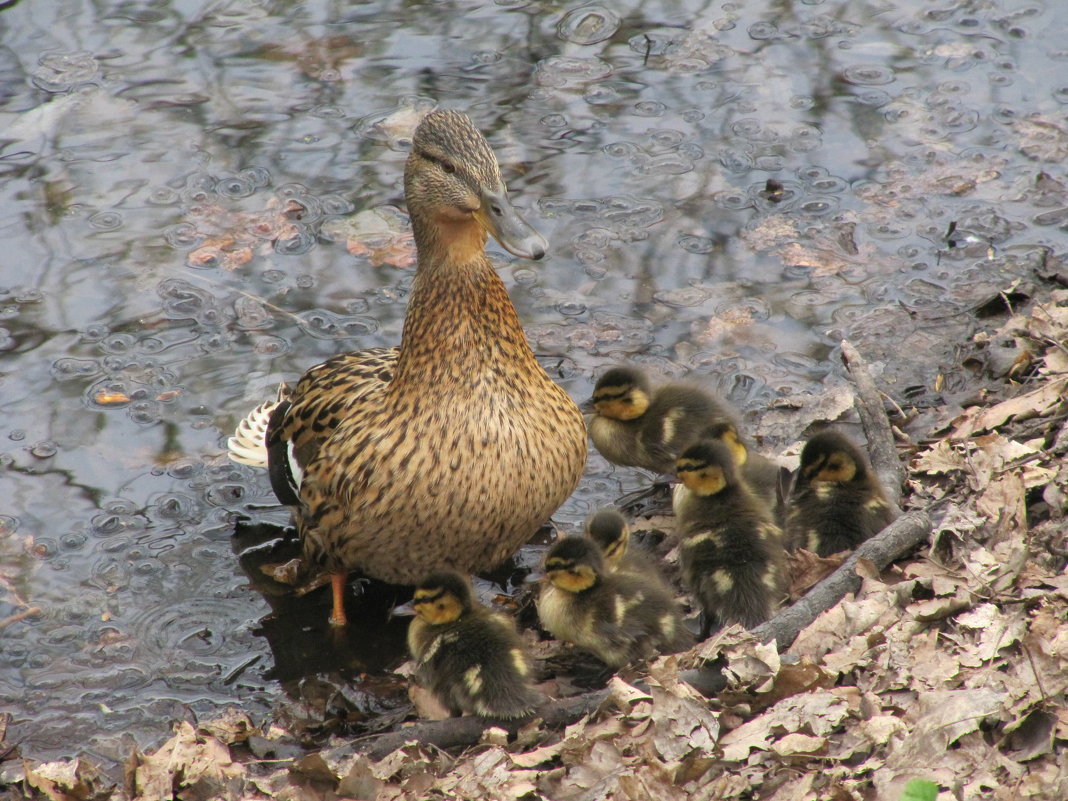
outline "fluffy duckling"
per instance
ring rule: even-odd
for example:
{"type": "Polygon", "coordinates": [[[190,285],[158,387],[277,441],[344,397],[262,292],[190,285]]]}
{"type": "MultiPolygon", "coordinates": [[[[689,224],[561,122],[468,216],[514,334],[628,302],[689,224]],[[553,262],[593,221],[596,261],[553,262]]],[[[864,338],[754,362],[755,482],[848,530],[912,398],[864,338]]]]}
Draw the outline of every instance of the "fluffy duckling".
{"type": "Polygon", "coordinates": [[[531,686],[529,663],[514,625],[510,618],[492,611],[476,602],[469,582],[458,573],[447,571],[429,576],[417,586],[410,610],[398,609],[416,615],[408,630],[408,648],[417,665],[416,679],[455,715],[466,712],[483,718],[510,719],[526,717],[545,699],[531,686]]]}
{"type": "Polygon", "coordinates": [[[746,482],[753,491],[775,511],[776,519],[781,522],[784,504],[782,485],[788,478],[788,471],[762,455],[749,450],[734,423],[726,421],[709,427],[701,436],[722,441],[731,452],[746,482]]]}
{"type": "Polygon", "coordinates": [[[785,595],[787,576],[781,533],[768,508],[749,487],[739,470],[730,449],[721,441],[703,440],[680,453],[676,468],[678,477],[689,493],[678,519],[680,566],[684,580],[702,609],[701,637],[705,639],[714,628],[734,622],[750,628],[768,620],[785,595]]]}
{"type": "Polygon", "coordinates": [[[291,508],[307,562],[321,562],[332,576],[334,625],[345,624],[344,591],[347,572],[357,569],[386,582],[409,584],[436,570],[480,571],[495,568],[523,545],[573,491],[583,471],[587,449],[584,422],[576,404],[542,369],[531,350],[505,286],[484,251],[490,234],[513,255],[539,260],[545,254],[546,241],[521,218],[508,199],[496,157],[469,117],[456,111],[442,109],[428,114],[416,130],[405,168],[404,187],[418,258],[399,348],[377,348],[339,355],[309,370],[284,398],[249,415],[229,445],[232,460],[267,467],[276,496],[291,508]],[[427,527],[440,533],[427,539],[427,527]]]}
{"type": "Polygon", "coordinates": [[[658,583],[668,595],[672,593],[658,565],[654,555],[640,548],[630,549],[631,532],[630,528],[622,514],[615,509],[600,509],[586,521],[585,535],[598,545],[604,558],[606,568],[609,572],[629,574],[645,580],[658,583]]]}
{"type": "Polygon", "coordinates": [[[607,569],[599,547],[589,538],[580,535],[561,538],[548,552],[544,563],[545,577],[536,605],[542,625],[553,636],[588,650],[612,668],[619,668],[634,660],[681,649],[686,645],[687,635],[674,600],[660,582],[629,573],[611,572],[607,569]]]}
{"type": "Polygon", "coordinates": [[[833,431],[822,431],[809,439],[803,449],[787,507],[785,529],[786,541],[792,549],[803,548],[825,557],[843,550],[853,549],[877,533],[894,519],[894,511],[862,452],[847,438],[833,431]]]}
{"type": "Polygon", "coordinates": [[[645,373],[638,368],[626,366],[609,369],[596,383],[592,399],[595,413],[588,418],[589,434],[596,448],[611,463],[626,466],[637,466],[665,474],[673,470],[677,455],[707,427],[720,422],[732,422],[733,415],[725,404],[700,388],[684,384],[666,384],[653,391],[645,373]]]}

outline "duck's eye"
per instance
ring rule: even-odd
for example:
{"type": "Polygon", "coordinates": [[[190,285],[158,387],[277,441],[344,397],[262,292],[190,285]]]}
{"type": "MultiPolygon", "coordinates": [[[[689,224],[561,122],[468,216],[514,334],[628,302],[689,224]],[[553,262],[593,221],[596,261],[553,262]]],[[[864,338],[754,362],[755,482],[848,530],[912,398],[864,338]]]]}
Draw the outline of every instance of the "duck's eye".
{"type": "Polygon", "coordinates": [[[442,161],[441,166],[445,173],[450,174],[454,174],[456,171],[456,167],[450,162],[446,161],[442,161]]]}

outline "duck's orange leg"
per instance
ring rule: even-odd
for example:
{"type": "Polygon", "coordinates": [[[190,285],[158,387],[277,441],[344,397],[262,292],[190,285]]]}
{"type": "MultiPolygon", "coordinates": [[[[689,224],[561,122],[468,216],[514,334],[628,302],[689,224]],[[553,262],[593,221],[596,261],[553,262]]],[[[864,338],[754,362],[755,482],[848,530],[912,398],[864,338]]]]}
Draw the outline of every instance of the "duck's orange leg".
{"type": "Polygon", "coordinates": [[[344,597],[347,574],[346,572],[331,572],[330,576],[331,581],[333,604],[333,610],[328,622],[333,626],[343,626],[347,625],[347,619],[344,607],[344,597]]]}

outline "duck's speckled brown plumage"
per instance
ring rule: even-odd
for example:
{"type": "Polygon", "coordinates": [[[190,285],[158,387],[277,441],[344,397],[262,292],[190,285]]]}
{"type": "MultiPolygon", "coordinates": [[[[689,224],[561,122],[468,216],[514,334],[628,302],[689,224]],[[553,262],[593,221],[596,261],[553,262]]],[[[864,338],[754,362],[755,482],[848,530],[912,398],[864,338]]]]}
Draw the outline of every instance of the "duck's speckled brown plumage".
{"type": "Polygon", "coordinates": [[[678,512],[678,525],[680,565],[683,578],[702,608],[702,637],[718,626],[736,623],[751,628],[767,620],[778,606],[786,593],[787,579],[782,533],[774,523],[770,509],[750,489],[736,466],[729,448],[722,442],[710,439],[699,442],[680,454],[676,470],[688,490],[685,503],[678,512]]]}
{"type": "Polygon", "coordinates": [[[334,573],[357,568],[378,579],[412,584],[433,570],[477,571],[494,567],[517,550],[574,490],[585,463],[585,428],[576,404],[545,373],[532,354],[506,289],[483,251],[489,230],[510,250],[540,258],[545,242],[518,218],[508,202],[495,157],[480,132],[458,111],[431,113],[417,129],[405,171],[405,191],[419,258],[399,349],[377,349],[338,356],[311,369],[293,389],[290,404],[275,411],[268,435],[268,451],[281,452],[290,445],[302,475],[294,516],[308,556],[319,557],[334,573]]]}
{"type": "Polygon", "coordinates": [[[787,506],[785,528],[786,541],[791,549],[804,548],[823,557],[845,550],[853,549],[877,533],[894,519],[894,512],[882,488],[861,451],[845,437],[833,431],[823,431],[811,437],[804,447],[787,506]]]}

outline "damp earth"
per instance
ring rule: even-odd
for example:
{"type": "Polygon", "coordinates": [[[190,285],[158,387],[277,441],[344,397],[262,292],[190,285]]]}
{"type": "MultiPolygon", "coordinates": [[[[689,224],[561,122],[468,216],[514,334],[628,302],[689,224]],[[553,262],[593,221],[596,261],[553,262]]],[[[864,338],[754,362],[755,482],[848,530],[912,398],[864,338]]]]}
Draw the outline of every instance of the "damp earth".
{"type": "MultiPolygon", "coordinates": [[[[826,411],[845,381],[837,347],[848,338],[875,367],[881,384],[910,417],[917,436],[970,382],[957,353],[1006,286],[1027,294],[1065,253],[1068,206],[1065,45],[1068,7],[1054,2],[669,2],[557,5],[508,0],[427,4],[14,2],[0,8],[0,223],[6,244],[0,267],[0,704],[13,715],[6,739],[39,761],[80,753],[108,766],[167,737],[171,720],[207,717],[234,706],[256,717],[320,715],[354,731],[388,719],[403,695],[389,678],[403,651],[403,630],[388,618],[395,590],[352,582],[355,630],[347,640],[330,637],[323,591],[299,597],[263,570],[295,555],[265,476],[227,461],[224,442],[241,416],[305,368],[341,350],[397,343],[413,271],[400,184],[407,140],[421,113],[437,106],[465,109],[491,140],[515,203],[552,244],[549,259],[532,264],[491,248],[542,365],[579,401],[588,397],[598,371],[622,360],[641,362],[657,377],[697,377],[742,409],[764,449],[772,454],[796,441],[807,422],[767,412],[808,403],[826,411]]],[[[572,532],[591,510],[649,483],[650,475],[609,465],[592,452],[586,477],[552,522],[572,532]]],[[[508,593],[539,556],[535,543],[481,589],[508,593]]]]}

